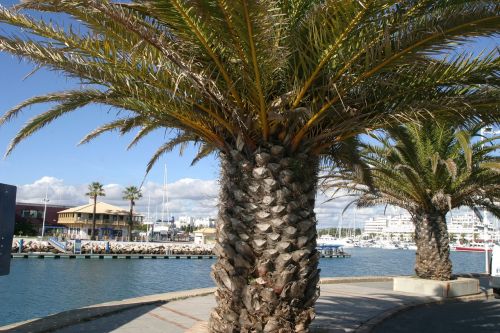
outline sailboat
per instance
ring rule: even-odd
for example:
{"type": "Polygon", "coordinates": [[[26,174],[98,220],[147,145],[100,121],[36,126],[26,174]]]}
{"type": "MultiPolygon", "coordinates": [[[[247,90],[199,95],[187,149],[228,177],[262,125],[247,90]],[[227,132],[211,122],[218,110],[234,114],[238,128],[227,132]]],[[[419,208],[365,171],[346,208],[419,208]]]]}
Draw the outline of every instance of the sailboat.
{"type": "Polygon", "coordinates": [[[168,203],[167,182],[167,168],[165,163],[164,168],[164,175],[163,190],[162,197],[161,216],[160,220],[155,218],[155,222],[153,224],[153,236],[155,232],[160,239],[164,239],[168,238],[168,235],[172,227],[171,220],[169,217],[168,203]],[[166,218],[165,220],[165,208],[166,210],[166,218]]]}

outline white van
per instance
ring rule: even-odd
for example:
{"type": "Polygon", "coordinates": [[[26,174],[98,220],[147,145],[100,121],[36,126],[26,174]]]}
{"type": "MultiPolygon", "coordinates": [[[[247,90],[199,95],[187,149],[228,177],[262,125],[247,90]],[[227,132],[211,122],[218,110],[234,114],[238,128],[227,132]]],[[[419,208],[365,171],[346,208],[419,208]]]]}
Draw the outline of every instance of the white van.
{"type": "Polygon", "coordinates": [[[500,298],[500,245],[495,245],[493,248],[491,262],[490,270],[491,274],[490,279],[490,285],[493,289],[494,294],[495,298],[500,298]]]}

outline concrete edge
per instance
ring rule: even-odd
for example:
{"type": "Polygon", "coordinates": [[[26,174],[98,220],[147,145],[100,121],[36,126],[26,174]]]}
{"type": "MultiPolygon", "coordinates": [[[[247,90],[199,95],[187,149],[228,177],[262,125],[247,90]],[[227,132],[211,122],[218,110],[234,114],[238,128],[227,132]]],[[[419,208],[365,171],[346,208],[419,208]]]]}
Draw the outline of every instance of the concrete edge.
{"type": "Polygon", "coordinates": [[[321,278],[319,282],[320,286],[322,284],[339,284],[343,283],[374,282],[383,282],[392,281],[395,276],[361,276],[357,277],[329,277],[321,278]]]}
{"type": "Polygon", "coordinates": [[[493,297],[493,294],[491,290],[482,290],[480,293],[473,295],[462,296],[450,298],[441,298],[428,296],[428,300],[421,300],[398,306],[381,313],[367,321],[363,323],[357,328],[354,331],[354,333],[370,333],[373,329],[384,321],[389,319],[399,314],[422,306],[434,304],[441,304],[457,302],[466,302],[482,300],[487,300],[493,297]]]}
{"type": "Polygon", "coordinates": [[[37,326],[37,329],[33,328],[33,332],[41,333],[44,332],[49,332],[83,322],[90,321],[95,319],[112,315],[135,308],[147,305],[168,303],[168,302],[213,294],[216,288],[202,288],[182,291],[151,295],[97,304],[85,307],[65,311],[57,313],[41,318],[36,318],[25,321],[15,323],[0,327],[0,332],[19,328],[24,325],[30,325],[37,326]]]}

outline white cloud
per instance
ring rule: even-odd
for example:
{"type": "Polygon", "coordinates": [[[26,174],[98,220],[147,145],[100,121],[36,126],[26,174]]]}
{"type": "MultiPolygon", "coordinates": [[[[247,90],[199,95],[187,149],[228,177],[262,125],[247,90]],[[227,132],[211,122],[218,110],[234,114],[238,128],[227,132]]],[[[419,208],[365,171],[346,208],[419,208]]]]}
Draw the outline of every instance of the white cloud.
{"type": "Polygon", "coordinates": [[[362,227],[365,221],[372,216],[383,214],[384,207],[376,207],[356,209],[354,204],[348,205],[355,198],[351,197],[339,197],[329,201],[328,193],[326,194],[319,192],[316,198],[316,206],[315,210],[318,223],[318,228],[330,228],[339,226],[342,214],[343,212],[342,225],[344,227],[362,227]],[[348,209],[344,213],[344,209],[349,205],[348,209]]]}
{"type": "MultiPolygon", "coordinates": [[[[196,217],[215,217],[217,213],[217,203],[219,184],[217,180],[204,180],[188,178],[184,178],[167,185],[167,194],[164,214],[166,218],[168,208],[169,214],[175,216],[188,215],[196,217]]],[[[32,183],[18,186],[17,201],[24,202],[41,203],[46,191],[51,204],[56,204],[72,206],[81,205],[89,202],[89,198],[85,196],[88,184],[71,185],[66,183],[61,179],[46,176],[32,183]]],[[[341,212],[353,198],[343,197],[327,202],[328,197],[324,193],[318,192],[315,211],[317,215],[318,228],[337,227],[341,212]]],[[[149,181],[142,188],[143,198],[137,201],[136,210],[146,215],[149,201],[150,212],[151,216],[161,218],[163,197],[163,185],[149,181]]],[[[122,199],[122,192],[126,186],[119,184],[104,184],[106,196],[97,199],[118,206],[128,208],[128,202],[122,199]]],[[[384,207],[376,207],[374,208],[358,209],[356,215],[356,225],[361,226],[364,221],[373,215],[382,214],[384,207]]],[[[354,209],[350,208],[344,213],[343,226],[353,225],[354,215],[354,209]]]]}
{"type": "MultiPolygon", "coordinates": [[[[218,181],[214,180],[204,180],[185,178],[167,185],[167,194],[165,198],[165,216],[167,208],[172,216],[188,215],[198,217],[215,216],[217,212],[218,181]]],[[[64,180],[46,176],[32,183],[18,186],[17,197],[17,202],[41,203],[46,193],[51,204],[74,206],[87,203],[89,199],[85,196],[88,184],[73,185],[65,184],[64,180]]],[[[147,214],[148,202],[150,202],[150,214],[161,217],[163,197],[163,185],[151,182],[147,182],[142,188],[143,198],[137,201],[136,206],[137,211],[147,214]]],[[[124,208],[128,207],[128,202],[122,199],[125,186],[120,184],[104,184],[105,196],[97,199],[124,208]]]]}

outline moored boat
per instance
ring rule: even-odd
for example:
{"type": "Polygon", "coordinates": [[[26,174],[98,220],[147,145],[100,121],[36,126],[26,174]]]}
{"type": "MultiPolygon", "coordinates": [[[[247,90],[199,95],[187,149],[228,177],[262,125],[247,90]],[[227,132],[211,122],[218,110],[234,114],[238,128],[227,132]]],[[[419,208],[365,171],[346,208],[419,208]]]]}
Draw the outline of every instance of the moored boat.
{"type": "MultiPolygon", "coordinates": [[[[484,252],[485,250],[484,244],[478,243],[473,243],[469,245],[457,245],[451,248],[452,251],[465,252],[484,252]]],[[[492,244],[487,244],[488,252],[492,252],[492,244]]]]}

